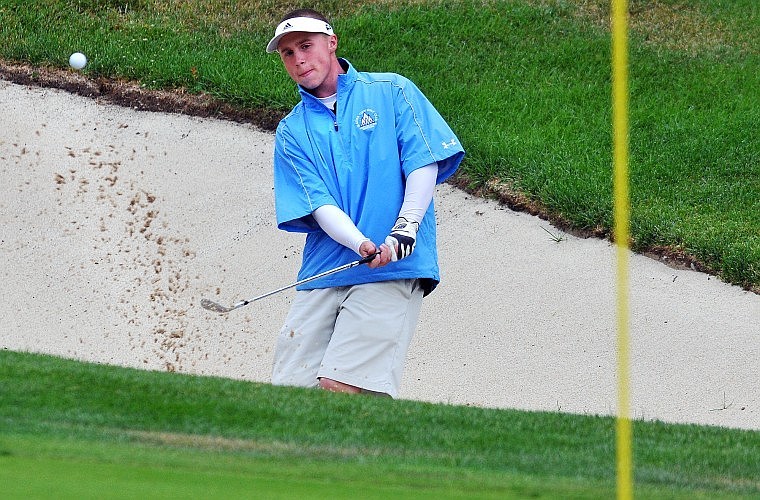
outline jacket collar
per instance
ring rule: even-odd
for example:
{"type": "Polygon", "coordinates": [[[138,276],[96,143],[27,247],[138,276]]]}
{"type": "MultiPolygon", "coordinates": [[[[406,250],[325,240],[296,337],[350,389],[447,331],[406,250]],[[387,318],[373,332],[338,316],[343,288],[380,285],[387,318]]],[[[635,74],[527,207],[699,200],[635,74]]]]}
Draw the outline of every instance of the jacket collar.
{"type": "MultiPolygon", "coordinates": [[[[348,60],[343,58],[338,58],[338,61],[346,72],[346,73],[338,75],[337,94],[338,102],[340,107],[341,98],[353,85],[357,78],[358,73],[348,60]]],[[[311,106],[317,105],[324,109],[324,105],[314,96],[298,84],[298,89],[304,104],[311,106]]]]}

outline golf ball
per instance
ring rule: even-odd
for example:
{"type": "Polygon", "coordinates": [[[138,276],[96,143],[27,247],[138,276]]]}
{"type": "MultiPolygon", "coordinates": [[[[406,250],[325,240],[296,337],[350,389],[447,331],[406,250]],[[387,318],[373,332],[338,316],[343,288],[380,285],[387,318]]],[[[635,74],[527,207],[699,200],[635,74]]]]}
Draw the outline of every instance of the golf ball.
{"type": "Polygon", "coordinates": [[[84,68],[87,63],[87,59],[85,55],[79,52],[76,52],[71,55],[69,59],[69,63],[71,67],[78,70],[84,68]]]}

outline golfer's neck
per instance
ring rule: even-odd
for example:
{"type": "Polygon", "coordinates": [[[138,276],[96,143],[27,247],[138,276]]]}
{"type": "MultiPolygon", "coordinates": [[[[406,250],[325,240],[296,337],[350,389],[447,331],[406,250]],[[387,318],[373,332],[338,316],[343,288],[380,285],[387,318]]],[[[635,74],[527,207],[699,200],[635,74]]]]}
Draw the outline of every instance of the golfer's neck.
{"type": "Polygon", "coordinates": [[[330,71],[322,84],[315,88],[307,91],[316,97],[321,98],[328,97],[337,93],[338,77],[341,74],[345,74],[346,70],[341,65],[337,58],[334,58],[330,67],[330,71]]]}

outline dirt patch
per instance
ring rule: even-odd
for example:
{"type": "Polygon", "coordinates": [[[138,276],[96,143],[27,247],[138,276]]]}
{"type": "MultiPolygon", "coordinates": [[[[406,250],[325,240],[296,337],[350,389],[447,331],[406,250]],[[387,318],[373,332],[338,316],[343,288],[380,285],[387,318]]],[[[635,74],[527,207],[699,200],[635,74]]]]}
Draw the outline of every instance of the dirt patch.
{"type": "MultiPolygon", "coordinates": [[[[757,44],[749,34],[733,30],[723,22],[715,20],[687,2],[664,2],[660,0],[629,0],[628,6],[629,26],[634,35],[639,36],[645,45],[686,52],[691,55],[728,48],[749,54],[757,54],[757,44]]],[[[570,15],[589,22],[608,31],[610,30],[611,17],[609,0],[574,0],[570,2],[563,0],[528,0],[529,3],[549,8],[571,5],[570,15]]]]}
{"type": "Polygon", "coordinates": [[[465,174],[459,173],[449,183],[477,197],[493,199],[515,211],[527,213],[550,222],[554,226],[565,232],[581,238],[606,238],[610,236],[610,230],[601,226],[590,229],[581,229],[576,227],[560,213],[554,212],[537,200],[531,198],[508,183],[495,178],[490,180],[483,185],[473,188],[470,180],[465,174]]]}
{"type": "Polygon", "coordinates": [[[92,80],[71,71],[54,68],[39,68],[26,65],[10,64],[0,60],[0,78],[17,84],[61,89],[74,94],[97,99],[102,102],[128,107],[142,111],[176,113],[207,118],[208,117],[252,124],[265,131],[274,131],[281,119],[288,111],[260,108],[242,108],[226,103],[206,94],[192,94],[183,89],[168,91],[147,89],[134,82],[99,78],[92,80]]]}
{"type": "MultiPolygon", "coordinates": [[[[528,213],[549,222],[555,227],[565,232],[581,238],[597,238],[614,240],[612,229],[601,226],[591,228],[577,228],[561,214],[551,210],[539,201],[533,199],[513,187],[510,183],[495,179],[490,180],[483,185],[473,188],[470,179],[464,174],[458,173],[449,183],[466,192],[478,197],[492,199],[514,211],[528,213]]],[[[654,246],[637,250],[642,254],[675,269],[687,269],[717,276],[716,272],[707,265],[678,247],[654,246]]],[[[748,291],[760,295],[760,287],[743,287],[748,291]]]]}

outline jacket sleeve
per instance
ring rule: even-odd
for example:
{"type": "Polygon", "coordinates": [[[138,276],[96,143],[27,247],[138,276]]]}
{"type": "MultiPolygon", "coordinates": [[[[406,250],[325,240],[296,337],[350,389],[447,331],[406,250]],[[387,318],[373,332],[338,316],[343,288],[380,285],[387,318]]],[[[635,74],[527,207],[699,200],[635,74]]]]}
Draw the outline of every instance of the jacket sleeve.
{"type": "Polygon", "coordinates": [[[329,193],[312,160],[296,140],[287,124],[282,121],[277,129],[275,137],[274,160],[274,184],[275,206],[278,229],[294,232],[310,232],[320,230],[319,226],[313,218],[312,213],[321,206],[328,204],[337,205],[333,198],[329,193]]]}
{"type": "Polygon", "coordinates": [[[396,94],[396,116],[397,138],[402,167],[407,178],[412,171],[435,162],[438,164],[437,183],[443,182],[456,171],[464,155],[464,151],[458,139],[441,115],[414,83],[400,76],[396,94]]]}

